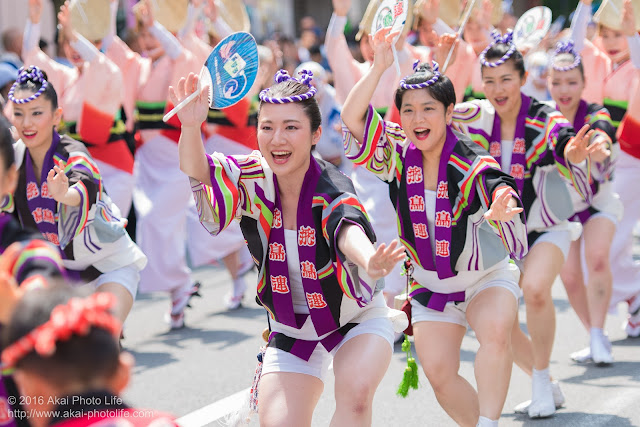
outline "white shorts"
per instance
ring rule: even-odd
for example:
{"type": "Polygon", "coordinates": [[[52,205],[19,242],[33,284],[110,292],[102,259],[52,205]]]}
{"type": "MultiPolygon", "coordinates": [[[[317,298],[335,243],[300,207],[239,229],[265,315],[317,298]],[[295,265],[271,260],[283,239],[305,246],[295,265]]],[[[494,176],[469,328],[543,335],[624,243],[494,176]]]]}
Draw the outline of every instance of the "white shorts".
{"type": "Polygon", "coordinates": [[[553,230],[542,233],[535,241],[529,250],[530,250],[538,244],[544,242],[550,243],[558,247],[561,251],[566,261],[572,240],[572,235],[570,231],[566,230],[553,230]]]}
{"type": "Polygon", "coordinates": [[[140,270],[134,263],[103,274],[88,284],[96,289],[107,283],[116,283],[122,285],[132,296],[134,300],[135,300],[140,279],[140,270]]]}
{"type": "Polygon", "coordinates": [[[465,301],[457,303],[453,302],[448,302],[442,312],[426,307],[421,304],[414,299],[411,299],[412,320],[412,324],[426,321],[452,323],[461,325],[466,328],[468,324],[466,317],[466,310],[468,305],[478,294],[487,289],[494,287],[500,287],[509,290],[514,296],[517,302],[521,295],[521,291],[518,285],[518,279],[519,273],[517,267],[513,264],[509,264],[508,269],[504,269],[496,270],[482,277],[474,284],[465,290],[465,301]]]}
{"type": "Polygon", "coordinates": [[[614,214],[606,212],[600,212],[593,214],[587,221],[587,222],[593,219],[599,218],[603,218],[607,219],[617,226],[617,225],[620,221],[618,219],[614,214]]]}
{"type": "Polygon", "coordinates": [[[308,361],[306,361],[288,352],[272,347],[268,347],[265,354],[262,370],[262,375],[275,372],[287,372],[304,374],[313,376],[318,378],[324,382],[330,364],[338,350],[349,340],[359,335],[366,334],[372,334],[384,338],[388,343],[393,352],[394,338],[394,333],[391,321],[387,318],[372,318],[361,323],[349,330],[343,339],[331,352],[327,352],[323,345],[319,342],[308,361]]]}

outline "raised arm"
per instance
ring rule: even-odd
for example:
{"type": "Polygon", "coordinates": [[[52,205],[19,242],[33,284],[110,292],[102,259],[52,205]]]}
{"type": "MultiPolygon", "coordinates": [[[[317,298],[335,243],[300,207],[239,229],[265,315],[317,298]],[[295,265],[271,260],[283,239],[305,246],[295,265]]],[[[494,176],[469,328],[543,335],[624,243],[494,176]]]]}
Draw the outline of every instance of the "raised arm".
{"type": "Polygon", "coordinates": [[[200,95],[178,112],[182,128],[179,144],[179,151],[180,169],[187,175],[201,182],[206,185],[211,186],[210,168],[204,148],[201,132],[201,124],[206,120],[209,109],[208,94],[208,86],[199,88],[199,78],[191,72],[187,78],[181,78],[176,88],[170,87],[168,92],[173,105],[177,105],[183,100],[196,91],[200,91],[200,95]]]}
{"type": "Polygon", "coordinates": [[[373,37],[374,49],[374,59],[373,64],[363,77],[356,84],[350,92],[343,106],[341,117],[345,125],[358,141],[364,144],[365,123],[365,119],[371,99],[385,70],[393,64],[394,59],[391,45],[394,37],[398,33],[390,33],[390,28],[386,28],[378,31],[373,37]]]}
{"type": "Polygon", "coordinates": [[[587,38],[587,27],[591,17],[591,6],[592,0],[581,0],[578,4],[571,23],[571,34],[570,38],[574,41],[574,47],[577,52],[580,53],[584,47],[586,36],[587,38]]]}
{"type": "Polygon", "coordinates": [[[633,65],[636,69],[640,69],[640,36],[636,30],[636,26],[634,9],[630,0],[625,0],[622,15],[622,32],[627,37],[630,53],[630,58],[633,65]]]}

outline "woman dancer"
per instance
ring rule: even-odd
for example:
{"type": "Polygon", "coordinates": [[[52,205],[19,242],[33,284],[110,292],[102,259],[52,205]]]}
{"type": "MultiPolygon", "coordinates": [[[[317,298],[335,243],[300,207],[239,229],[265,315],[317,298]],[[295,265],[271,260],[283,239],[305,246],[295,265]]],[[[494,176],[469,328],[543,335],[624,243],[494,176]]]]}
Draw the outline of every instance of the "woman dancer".
{"type": "MultiPolygon", "coordinates": [[[[622,206],[612,188],[611,180],[614,169],[614,163],[619,153],[619,148],[616,142],[615,133],[608,110],[600,105],[586,102],[581,96],[585,85],[584,71],[580,56],[573,48],[573,41],[558,44],[549,72],[548,86],[556,107],[573,125],[574,129],[589,124],[595,131],[592,136],[591,145],[604,145],[605,150],[599,150],[591,156],[592,164],[591,174],[593,196],[589,205],[572,191],[576,213],[571,219],[583,224],[583,233],[580,239],[572,242],[568,256],[561,273],[561,277],[571,303],[581,321],[590,334],[590,350],[586,356],[592,356],[596,364],[608,364],[613,361],[610,346],[603,330],[612,290],[612,275],[609,260],[609,253],[616,226],[622,215],[622,206]],[[582,247],[583,243],[588,282],[586,289],[582,265],[582,247]]],[[[571,357],[580,359],[581,351],[571,357]]]]}
{"type": "Polygon", "coordinates": [[[523,57],[512,42],[512,33],[502,36],[494,32],[494,41],[481,55],[483,86],[487,99],[460,104],[455,109],[454,122],[476,142],[484,147],[498,162],[503,170],[515,178],[527,218],[529,252],[525,258],[520,283],[524,296],[530,342],[515,321],[512,340],[515,361],[525,372],[532,372],[532,402],[528,409],[529,417],[544,417],[552,415],[556,408],[552,394],[549,366],[555,331],[555,312],[551,295],[551,287],[567,256],[571,241],[579,237],[579,229],[573,229],[568,220],[574,213],[567,182],[572,182],[581,198],[590,199],[588,154],[597,148],[586,146],[593,132],[585,124],[576,135],[569,123],[558,111],[522,94],[521,89],[526,80],[523,57]]]}
{"type": "Polygon", "coordinates": [[[54,128],[62,116],[62,109],[58,107],[57,94],[53,86],[39,68],[33,66],[26,69],[21,69],[18,80],[11,89],[9,98],[12,103],[14,125],[21,139],[15,146],[19,170],[18,186],[14,194],[15,211],[23,227],[37,229],[52,243],[59,246],[64,264],[72,278],[89,282],[100,290],[113,293],[119,301],[115,314],[124,322],[132,306],[139,280],[139,273],[146,263],[146,257],[130,239],[125,229],[126,221],[118,216],[113,203],[104,191],[99,170],[83,144],[65,135],[60,136],[54,128]]]}
{"type": "Polygon", "coordinates": [[[397,212],[400,236],[413,264],[411,292],[412,319],[418,356],[440,404],[458,424],[468,426],[496,426],[507,394],[512,364],[510,337],[520,293],[515,268],[510,268],[509,255],[520,258],[527,252],[526,230],[515,183],[488,154],[467,137],[453,132],[450,126],[455,102],[455,92],[451,81],[439,72],[437,63],[432,67],[417,64],[413,74],[402,80],[395,96],[395,103],[400,112],[402,126],[382,120],[369,103],[382,74],[394,62],[387,28],[373,36],[375,55],[372,67],[356,85],[345,103],[341,118],[351,133],[346,133],[345,148],[349,157],[357,164],[366,167],[389,185],[391,198],[397,212]],[[458,374],[460,347],[468,325],[473,328],[480,343],[476,364],[477,391],[458,374]]]}
{"type": "MultiPolygon", "coordinates": [[[[260,150],[246,156],[205,155],[200,128],[208,113],[206,86],[196,100],[180,112],[182,132],[179,148],[181,168],[190,177],[202,223],[214,235],[238,218],[249,249],[259,267],[258,299],[269,314],[271,332],[269,344],[263,359],[259,412],[261,425],[310,425],[313,412],[323,388],[323,378],[332,357],[336,384],[336,410],[332,422],[347,425],[370,425],[372,415],[372,398],[389,364],[394,336],[389,310],[380,292],[381,280],[403,256],[403,250],[393,243],[387,247],[383,244],[376,250],[372,244],[375,240],[372,228],[348,178],[327,162],[315,159],[310,151],[321,135],[321,118],[310,73],[304,70],[299,81],[282,70],[276,75],[276,84],[260,93],[261,104],[258,119],[258,143],[260,150]],[[359,376],[350,375],[354,369],[358,370],[359,376]]],[[[175,104],[197,90],[198,79],[192,74],[169,93],[175,104]]]]}
{"type": "Polygon", "coordinates": [[[610,307],[615,309],[619,302],[627,301],[629,317],[624,328],[629,337],[640,337],[640,266],[632,258],[633,231],[640,215],[640,200],[629,191],[636,183],[640,166],[640,150],[636,141],[640,136],[640,34],[640,10],[628,0],[610,0],[603,3],[594,18],[598,22],[599,38],[593,45],[584,41],[588,22],[590,17],[591,0],[580,1],[574,17],[574,29],[573,36],[577,46],[577,51],[582,54],[587,66],[595,55],[606,55],[610,61],[611,65],[604,74],[591,74],[591,67],[588,80],[593,82],[599,90],[590,101],[601,103],[610,111],[613,124],[617,130],[617,137],[621,151],[616,166],[616,171],[613,181],[613,191],[618,194],[624,207],[623,217],[617,224],[610,252],[611,270],[613,274],[613,285],[610,307]],[[579,50],[584,43],[585,50],[579,50]]]}
{"type": "Polygon", "coordinates": [[[59,101],[64,113],[60,128],[73,138],[84,143],[101,170],[106,189],[124,217],[128,216],[132,201],[133,183],[133,157],[124,139],[124,123],[119,116],[125,97],[123,77],[117,66],[101,51],[103,38],[106,34],[109,5],[109,0],[93,0],[88,3],[76,2],[72,9],[67,1],[57,15],[60,26],[60,38],[65,54],[73,66],[73,69],[58,63],[44,53],[39,47],[42,0],[29,0],[29,17],[24,33],[23,57],[25,64],[35,65],[45,71],[60,95],[59,101]],[[87,8],[89,22],[83,26],[78,7],[87,8]],[[80,25],[77,30],[73,28],[72,21],[80,25]]]}

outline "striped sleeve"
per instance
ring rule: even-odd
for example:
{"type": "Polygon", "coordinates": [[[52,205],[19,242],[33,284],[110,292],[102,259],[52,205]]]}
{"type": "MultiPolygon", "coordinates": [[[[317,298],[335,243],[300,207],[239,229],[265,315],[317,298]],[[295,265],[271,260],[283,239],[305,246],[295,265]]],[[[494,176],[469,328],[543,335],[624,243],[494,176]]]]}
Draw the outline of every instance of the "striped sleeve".
{"type": "MultiPolygon", "coordinates": [[[[552,151],[556,165],[561,175],[570,182],[583,200],[590,204],[593,196],[590,184],[590,172],[591,164],[589,158],[580,164],[574,164],[568,161],[565,156],[565,150],[567,146],[575,137],[575,132],[566,118],[558,111],[552,111],[547,114],[546,120],[541,128],[542,136],[542,141],[548,150],[552,151]]],[[[529,158],[526,163],[529,165],[529,158]]]]}
{"type": "Polygon", "coordinates": [[[396,168],[401,168],[401,162],[398,161],[397,144],[405,140],[406,136],[400,126],[391,122],[385,122],[370,104],[366,116],[364,136],[364,142],[360,142],[343,125],[343,143],[346,156],[355,164],[364,167],[375,174],[383,181],[390,182],[398,175],[396,168]]]}
{"type": "Polygon", "coordinates": [[[102,182],[100,173],[97,166],[91,157],[86,153],[79,151],[69,153],[69,158],[65,160],[55,153],[54,160],[55,165],[63,169],[69,180],[69,188],[75,190],[80,196],[81,201],[79,206],[70,206],[62,204],[58,205],[59,217],[59,224],[63,231],[60,240],[60,247],[63,249],[77,236],[82,232],[87,224],[91,207],[100,199],[102,190],[102,182]]]}
{"type": "Polygon", "coordinates": [[[371,301],[377,288],[377,283],[371,280],[364,270],[359,268],[355,269],[340,250],[338,244],[338,237],[343,227],[351,225],[361,228],[371,242],[375,243],[376,238],[373,229],[363,206],[354,193],[344,193],[332,201],[327,200],[318,194],[314,199],[314,206],[321,201],[323,205],[322,216],[322,226],[323,234],[328,243],[336,271],[336,275],[343,293],[349,298],[357,301],[361,307],[371,301]]]}
{"type": "Polygon", "coordinates": [[[190,177],[192,191],[194,196],[200,221],[210,234],[217,235],[229,225],[233,219],[240,216],[243,210],[249,210],[249,202],[246,198],[246,192],[242,190],[243,184],[240,180],[262,177],[265,177],[260,162],[259,153],[255,152],[248,156],[225,156],[219,153],[215,153],[206,156],[210,167],[211,186],[206,185],[190,177]]]}
{"type": "Polygon", "coordinates": [[[465,102],[456,105],[453,114],[453,127],[458,131],[467,135],[473,141],[487,151],[490,151],[490,134],[486,131],[491,128],[490,126],[493,122],[493,117],[483,114],[482,107],[475,102],[465,102]]]}
{"type": "Polygon", "coordinates": [[[593,162],[591,173],[593,178],[600,182],[610,180],[614,169],[614,165],[616,161],[620,151],[615,135],[616,131],[613,125],[609,111],[603,107],[586,116],[585,120],[591,127],[595,131],[591,141],[601,138],[607,141],[608,147],[611,153],[609,157],[602,162],[593,162]]]}
{"type": "MultiPolygon", "coordinates": [[[[523,212],[509,221],[499,221],[487,220],[496,234],[502,241],[506,250],[512,259],[521,259],[528,253],[528,246],[526,222],[524,212],[523,212]]],[[[524,206],[515,188],[507,183],[508,178],[500,176],[492,176],[492,174],[483,174],[481,178],[477,183],[478,192],[481,196],[481,202],[485,212],[490,208],[498,193],[508,189],[513,198],[517,201],[520,208],[524,206]]]]}

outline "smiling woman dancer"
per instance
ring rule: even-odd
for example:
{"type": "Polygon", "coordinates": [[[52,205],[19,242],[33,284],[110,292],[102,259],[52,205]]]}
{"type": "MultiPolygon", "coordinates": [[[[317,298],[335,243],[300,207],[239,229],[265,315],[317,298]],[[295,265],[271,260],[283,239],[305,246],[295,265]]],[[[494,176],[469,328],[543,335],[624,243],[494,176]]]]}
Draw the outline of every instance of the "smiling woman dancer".
{"type": "MultiPolygon", "coordinates": [[[[310,425],[313,412],[323,389],[323,378],[332,357],[335,376],[336,411],[331,425],[371,425],[373,395],[389,364],[394,336],[390,315],[397,312],[387,308],[381,292],[381,280],[403,257],[403,249],[394,242],[387,247],[383,243],[376,251],[374,233],[350,180],[331,164],[313,157],[310,151],[321,135],[321,118],[309,71],[303,70],[299,81],[282,70],[276,75],[276,84],[260,93],[261,103],[258,118],[258,143],[260,150],[244,156],[205,155],[200,128],[208,113],[207,88],[203,88],[199,98],[179,113],[182,129],[179,148],[181,169],[190,177],[201,221],[212,234],[217,234],[238,217],[249,249],[259,268],[258,299],[269,313],[271,332],[269,344],[265,354],[260,385],[260,424],[268,426],[293,425],[310,425]]],[[[197,89],[197,78],[192,74],[186,79],[181,79],[177,89],[170,92],[175,105],[197,89]]]]}
{"type": "Polygon", "coordinates": [[[521,88],[526,81],[523,56],[513,43],[511,32],[504,36],[494,32],[494,41],[481,55],[483,86],[487,99],[460,104],[455,108],[454,121],[477,143],[485,147],[501,166],[502,170],[515,178],[527,217],[529,252],[524,259],[521,285],[526,305],[527,325],[531,341],[524,334],[516,321],[512,340],[515,362],[525,371],[532,374],[532,402],[528,409],[529,417],[545,417],[553,414],[557,405],[561,405],[564,399],[558,389],[554,405],[553,390],[549,374],[549,366],[555,331],[555,313],[551,292],[551,287],[566,258],[571,241],[576,239],[579,230],[571,228],[567,219],[574,214],[567,183],[572,182],[581,198],[590,198],[588,154],[598,147],[586,147],[592,134],[587,124],[576,135],[567,119],[551,107],[521,93],[521,88]]]}
{"type": "Polygon", "coordinates": [[[382,74],[394,62],[387,28],[374,35],[375,54],[373,66],[355,86],[344,105],[342,117],[350,132],[345,132],[347,154],[355,163],[366,167],[389,185],[389,194],[397,212],[399,233],[414,266],[411,290],[412,319],[418,356],[440,404],[458,424],[466,426],[496,426],[507,394],[512,365],[510,338],[520,293],[515,266],[510,267],[509,257],[522,258],[527,250],[527,235],[515,180],[500,170],[498,163],[484,150],[464,135],[454,132],[450,126],[455,102],[455,92],[451,81],[439,72],[437,63],[432,67],[417,64],[413,74],[402,80],[395,96],[395,103],[400,112],[402,126],[382,120],[369,103],[382,74]],[[459,373],[459,350],[468,325],[472,327],[480,343],[476,359],[477,392],[459,373]]]}
{"type": "Polygon", "coordinates": [[[130,238],[125,229],[126,221],[119,217],[117,209],[104,190],[99,170],[83,144],[65,135],[59,135],[55,129],[64,111],[59,107],[57,94],[52,84],[37,66],[21,69],[18,79],[9,92],[9,98],[12,103],[13,115],[12,121],[21,139],[14,145],[19,175],[18,184],[14,194],[15,206],[12,206],[22,226],[40,231],[44,237],[59,248],[70,279],[88,281],[97,288],[114,294],[119,300],[115,313],[121,321],[125,320],[133,304],[139,281],[139,273],[146,263],[146,257],[130,238]]]}
{"type": "Polygon", "coordinates": [[[622,216],[622,205],[612,186],[614,164],[620,152],[609,111],[599,104],[589,103],[581,98],[585,87],[585,75],[580,55],[574,49],[573,41],[558,44],[549,72],[548,86],[556,107],[577,129],[588,123],[594,131],[591,143],[605,145],[605,150],[601,150],[591,157],[593,165],[591,170],[593,198],[589,205],[576,194],[572,192],[576,213],[572,219],[583,224],[583,234],[579,240],[572,242],[567,261],[562,268],[561,277],[574,310],[590,334],[589,351],[583,351],[572,354],[573,359],[579,361],[591,356],[596,364],[605,365],[613,362],[610,344],[603,330],[612,290],[612,274],[609,259],[609,254],[616,226],[622,216]],[[588,282],[586,288],[582,265],[582,251],[583,244],[588,282]]]}

